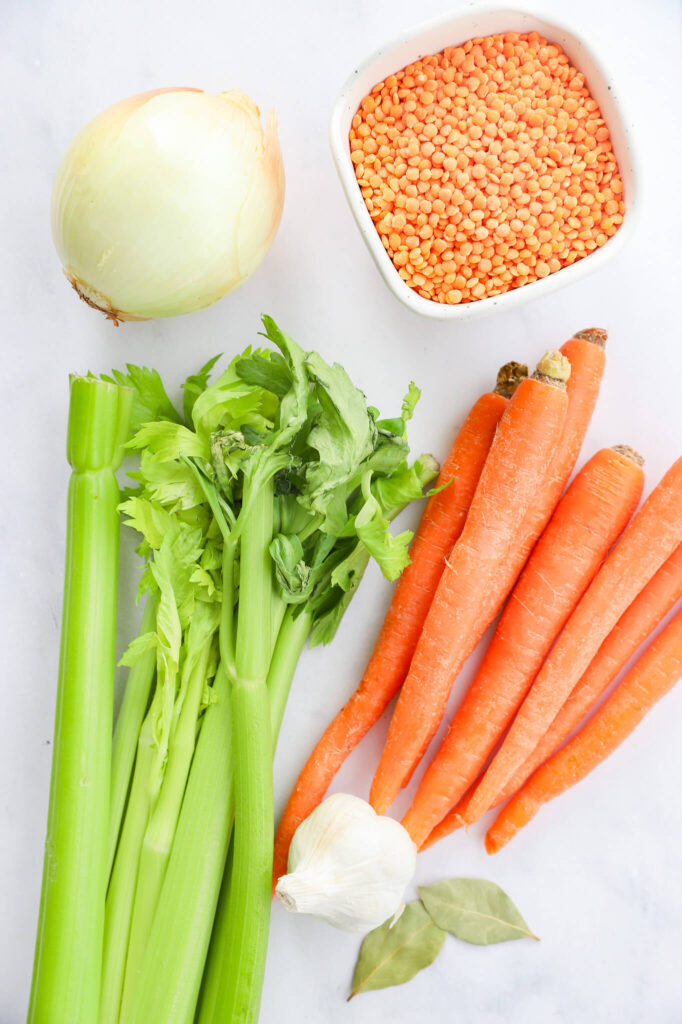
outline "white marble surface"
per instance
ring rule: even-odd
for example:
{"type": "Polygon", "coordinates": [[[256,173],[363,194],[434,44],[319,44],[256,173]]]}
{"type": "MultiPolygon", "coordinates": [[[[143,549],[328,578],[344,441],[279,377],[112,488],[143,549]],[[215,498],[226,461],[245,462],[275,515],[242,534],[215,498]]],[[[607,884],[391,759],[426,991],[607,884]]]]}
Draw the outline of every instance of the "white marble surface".
{"type": "MultiPolygon", "coordinates": [[[[534,8],[560,14],[591,36],[619,81],[642,158],[644,194],[639,228],[625,252],[597,276],[508,314],[456,327],[419,320],[386,291],[357,233],[336,180],[327,146],[327,117],[336,91],[356,61],[399,28],[446,9],[445,0],[427,0],[417,9],[406,0],[298,0],[244,4],[229,0],[31,0],[0,3],[1,105],[0,302],[3,341],[2,436],[3,487],[0,493],[2,676],[0,698],[0,1023],[15,1024],[24,1018],[30,977],[48,795],[64,550],[65,428],[68,371],[102,370],[132,360],[158,366],[175,389],[184,375],[217,350],[231,353],[254,339],[260,311],[269,311],[302,343],[341,360],[378,406],[394,407],[411,376],[425,389],[412,431],[415,448],[444,452],[455,426],[500,363],[512,357],[528,360],[587,324],[610,330],[608,373],[586,447],[627,442],[646,454],[649,486],[680,451],[680,169],[679,94],[680,7],[676,0],[535,1],[534,8]],[[216,90],[237,86],[278,111],[287,176],[285,217],[269,258],[253,280],[227,300],[191,318],[115,329],[76,300],[61,277],[48,230],[50,182],[64,146],[85,120],[124,95],[167,84],[193,84],[216,90]]],[[[483,949],[449,940],[437,964],[406,986],[344,1002],[359,940],[274,907],[262,1022],[465,1021],[469,1024],[677,1024],[682,1018],[682,884],[682,810],[680,805],[682,686],[654,711],[624,749],[584,783],[550,807],[509,847],[493,859],[483,852],[481,826],[453,837],[419,859],[420,883],[458,874],[492,877],[514,897],[543,942],[521,942],[483,949]]],[[[359,677],[388,600],[389,587],[371,571],[332,648],[303,656],[276,761],[276,797],[280,808],[306,752],[359,677]]],[[[365,795],[385,724],[370,736],[340,774],[336,786],[365,795]]],[[[128,606],[133,577],[130,541],[123,550],[124,599],[128,606]]],[[[131,627],[129,612],[121,618],[121,647],[131,627]]]]}

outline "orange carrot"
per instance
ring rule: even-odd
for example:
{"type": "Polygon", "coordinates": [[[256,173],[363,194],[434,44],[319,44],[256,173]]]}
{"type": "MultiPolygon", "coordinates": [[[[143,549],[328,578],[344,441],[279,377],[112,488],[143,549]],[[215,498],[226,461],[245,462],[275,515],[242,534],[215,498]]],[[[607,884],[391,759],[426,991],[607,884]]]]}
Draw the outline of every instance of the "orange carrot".
{"type": "MultiPolygon", "coordinates": [[[[526,780],[551,754],[555,752],[594,705],[642,643],[682,597],[682,547],[680,545],[654,576],[619,620],[531,756],[495,800],[494,806],[498,806],[518,791],[526,780]]],[[[475,789],[475,784],[435,828],[420,848],[425,849],[462,826],[469,800],[475,789]]]]}
{"type": "Polygon", "coordinates": [[[497,796],[531,755],[606,638],[624,612],[682,541],[682,457],[675,463],[647,499],[597,574],[566,624],[519,710],[501,746],[469,801],[464,817],[464,824],[471,824],[490,808],[497,796]]]}
{"type": "Polygon", "coordinates": [[[622,616],[603,644],[534,752],[497,801],[496,805],[503,802],[516,792],[541,763],[556,751],[593,707],[630,658],[682,597],[682,546],[679,546],[663,565],[622,616]]]}
{"type": "Polygon", "coordinates": [[[410,562],[397,582],[385,620],[357,690],[332,721],[316,745],[302,770],[285,808],[275,836],[274,879],[286,872],[289,846],[297,827],[322,800],[332,780],[347,757],[385,710],[404,680],[436,587],[445,566],[445,559],[462,531],[470,503],[496,430],[511,395],[527,373],[527,368],[517,363],[507,363],[499,372],[495,390],[482,395],[472,408],[457,435],[441,470],[434,494],[429,498],[410,549],[410,562]]]}
{"type": "Polygon", "coordinates": [[[557,636],[610,549],[627,524],[641,498],[644,480],[641,458],[628,448],[607,448],[596,453],[583,468],[564,495],[537,544],[507,604],[475,678],[455,716],[446,737],[423,778],[412,805],[402,821],[418,848],[477,776],[520,705],[557,636]]]}
{"type": "Polygon", "coordinates": [[[672,688],[682,675],[682,611],[680,611],[652,643],[608,699],[575,737],[535,772],[519,792],[509,801],[487,833],[486,846],[488,853],[497,852],[535,815],[542,805],[570,788],[586,776],[612,753],[632,732],[656,703],[672,688]]]}
{"type": "Polygon", "coordinates": [[[513,586],[531,551],[548,522],[566,486],[574,468],[597,401],[605,364],[606,331],[595,327],[578,332],[561,347],[560,351],[571,363],[571,374],[567,384],[568,409],[560,442],[519,534],[514,543],[515,553],[510,558],[499,580],[500,605],[513,586]]]}
{"type": "MultiPolygon", "coordinates": [[[[595,406],[605,365],[605,347],[607,332],[597,327],[578,331],[560,350],[571,361],[571,375],[567,385],[568,409],[560,443],[537,496],[516,541],[515,548],[498,577],[499,591],[506,597],[551,515],[572,472],[595,406]]],[[[472,794],[466,793],[455,808],[431,834],[421,848],[425,848],[463,824],[455,814],[463,810],[472,794]]]]}
{"type": "Polygon", "coordinates": [[[463,827],[465,814],[470,800],[475,791],[478,779],[469,788],[457,803],[433,829],[419,847],[420,851],[426,850],[455,831],[463,827]]]}
{"type": "Polygon", "coordinates": [[[567,386],[568,407],[560,442],[516,539],[514,548],[498,571],[489,591],[490,606],[495,610],[489,621],[495,616],[513,586],[534,545],[548,521],[572,472],[595,406],[604,369],[607,332],[598,328],[590,328],[578,332],[560,348],[571,364],[571,373],[567,386]]]}
{"type": "Polygon", "coordinates": [[[434,596],[390,725],[387,740],[371,787],[370,801],[377,812],[384,814],[410,776],[440,723],[454,678],[498,610],[496,578],[506,560],[560,439],[567,408],[565,382],[571,369],[566,358],[559,353],[550,353],[539,363],[537,373],[520,384],[503,415],[476,489],[462,534],[454,546],[434,596]]]}

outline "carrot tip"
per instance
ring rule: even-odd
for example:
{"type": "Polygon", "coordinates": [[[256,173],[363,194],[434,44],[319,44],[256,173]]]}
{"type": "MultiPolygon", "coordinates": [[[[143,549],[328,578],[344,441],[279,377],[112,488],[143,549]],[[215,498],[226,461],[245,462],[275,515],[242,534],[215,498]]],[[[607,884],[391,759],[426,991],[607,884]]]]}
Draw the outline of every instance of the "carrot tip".
{"type": "Polygon", "coordinates": [[[589,341],[601,347],[604,347],[608,336],[607,330],[596,328],[589,328],[577,332],[572,336],[575,338],[589,341]]]}
{"type": "Polygon", "coordinates": [[[488,855],[492,855],[498,852],[501,847],[495,840],[488,836],[487,834],[484,841],[485,849],[488,855]]]}

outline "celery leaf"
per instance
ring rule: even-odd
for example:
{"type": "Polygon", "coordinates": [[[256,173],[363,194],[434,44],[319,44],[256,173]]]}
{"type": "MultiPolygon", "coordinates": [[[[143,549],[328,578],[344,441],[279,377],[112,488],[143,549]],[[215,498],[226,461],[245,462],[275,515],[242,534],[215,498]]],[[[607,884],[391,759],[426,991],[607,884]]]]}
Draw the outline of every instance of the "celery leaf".
{"type": "Polygon", "coordinates": [[[197,398],[207,389],[211,371],[220,357],[220,353],[208,360],[200,369],[197,373],[190,375],[186,378],[182,386],[183,392],[183,410],[185,423],[192,424],[192,411],[197,398]]]}
{"type": "Polygon", "coordinates": [[[127,364],[127,373],[114,369],[111,375],[102,375],[102,379],[133,389],[134,393],[131,426],[131,434],[136,433],[143,424],[151,421],[164,420],[181,423],[181,417],[168,397],[159,373],[154,369],[127,364]]]}

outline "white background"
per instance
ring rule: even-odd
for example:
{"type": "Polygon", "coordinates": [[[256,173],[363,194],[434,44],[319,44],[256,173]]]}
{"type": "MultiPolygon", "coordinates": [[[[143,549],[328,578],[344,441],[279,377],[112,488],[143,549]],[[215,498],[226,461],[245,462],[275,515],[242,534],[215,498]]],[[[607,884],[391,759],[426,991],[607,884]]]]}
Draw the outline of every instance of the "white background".
{"type": "MultiPolygon", "coordinates": [[[[536,1],[535,10],[558,14],[592,39],[617,81],[643,164],[643,211],[636,233],[625,251],[597,275],[513,312],[458,326],[422,321],[396,302],[380,280],[346,207],[329,155],[326,124],[334,96],[357,60],[413,21],[447,11],[446,0],[344,0],[238,3],[233,0],[0,0],[0,182],[0,301],[3,360],[1,419],[3,486],[0,492],[1,609],[0,781],[0,1023],[23,1020],[30,978],[49,784],[64,551],[66,467],[64,452],[68,371],[102,371],[129,360],[159,367],[174,394],[182,378],[215,352],[233,353],[255,339],[260,312],[268,311],[302,344],[340,361],[381,410],[397,409],[407,381],[414,377],[425,393],[412,427],[413,448],[443,455],[458,423],[501,363],[511,358],[530,361],[583,326],[604,326],[610,331],[606,380],[584,451],[613,443],[630,443],[646,456],[649,487],[680,452],[680,168],[682,160],[679,125],[681,7],[675,0],[536,1]],[[163,85],[195,85],[211,90],[238,87],[278,113],[288,183],[284,219],[269,257],[253,279],[227,300],[191,318],[114,328],[77,300],[61,276],[49,234],[48,209],[52,177],[66,143],[89,118],[122,96],[163,85]]],[[[419,883],[459,874],[491,877],[507,889],[541,939],[480,949],[449,939],[437,963],[406,986],[345,1001],[359,940],[275,907],[261,1020],[302,1022],[461,1021],[471,1024],[636,1024],[677,1024],[682,1018],[682,920],[681,688],[657,707],[625,747],[584,783],[549,807],[503,852],[489,859],[482,848],[482,826],[452,837],[420,858],[419,883]]],[[[389,598],[390,587],[370,571],[333,647],[304,655],[284,723],[274,778],[279,809],[314,739],[358,681],[389,598]]],[[[382,722],[343,769],[336,786],[365,796],[385,728],[382,722]]],[[[131,537],[122,547],[121,649],[133,628],[130,608],[134,577],[131,537]]]]}

